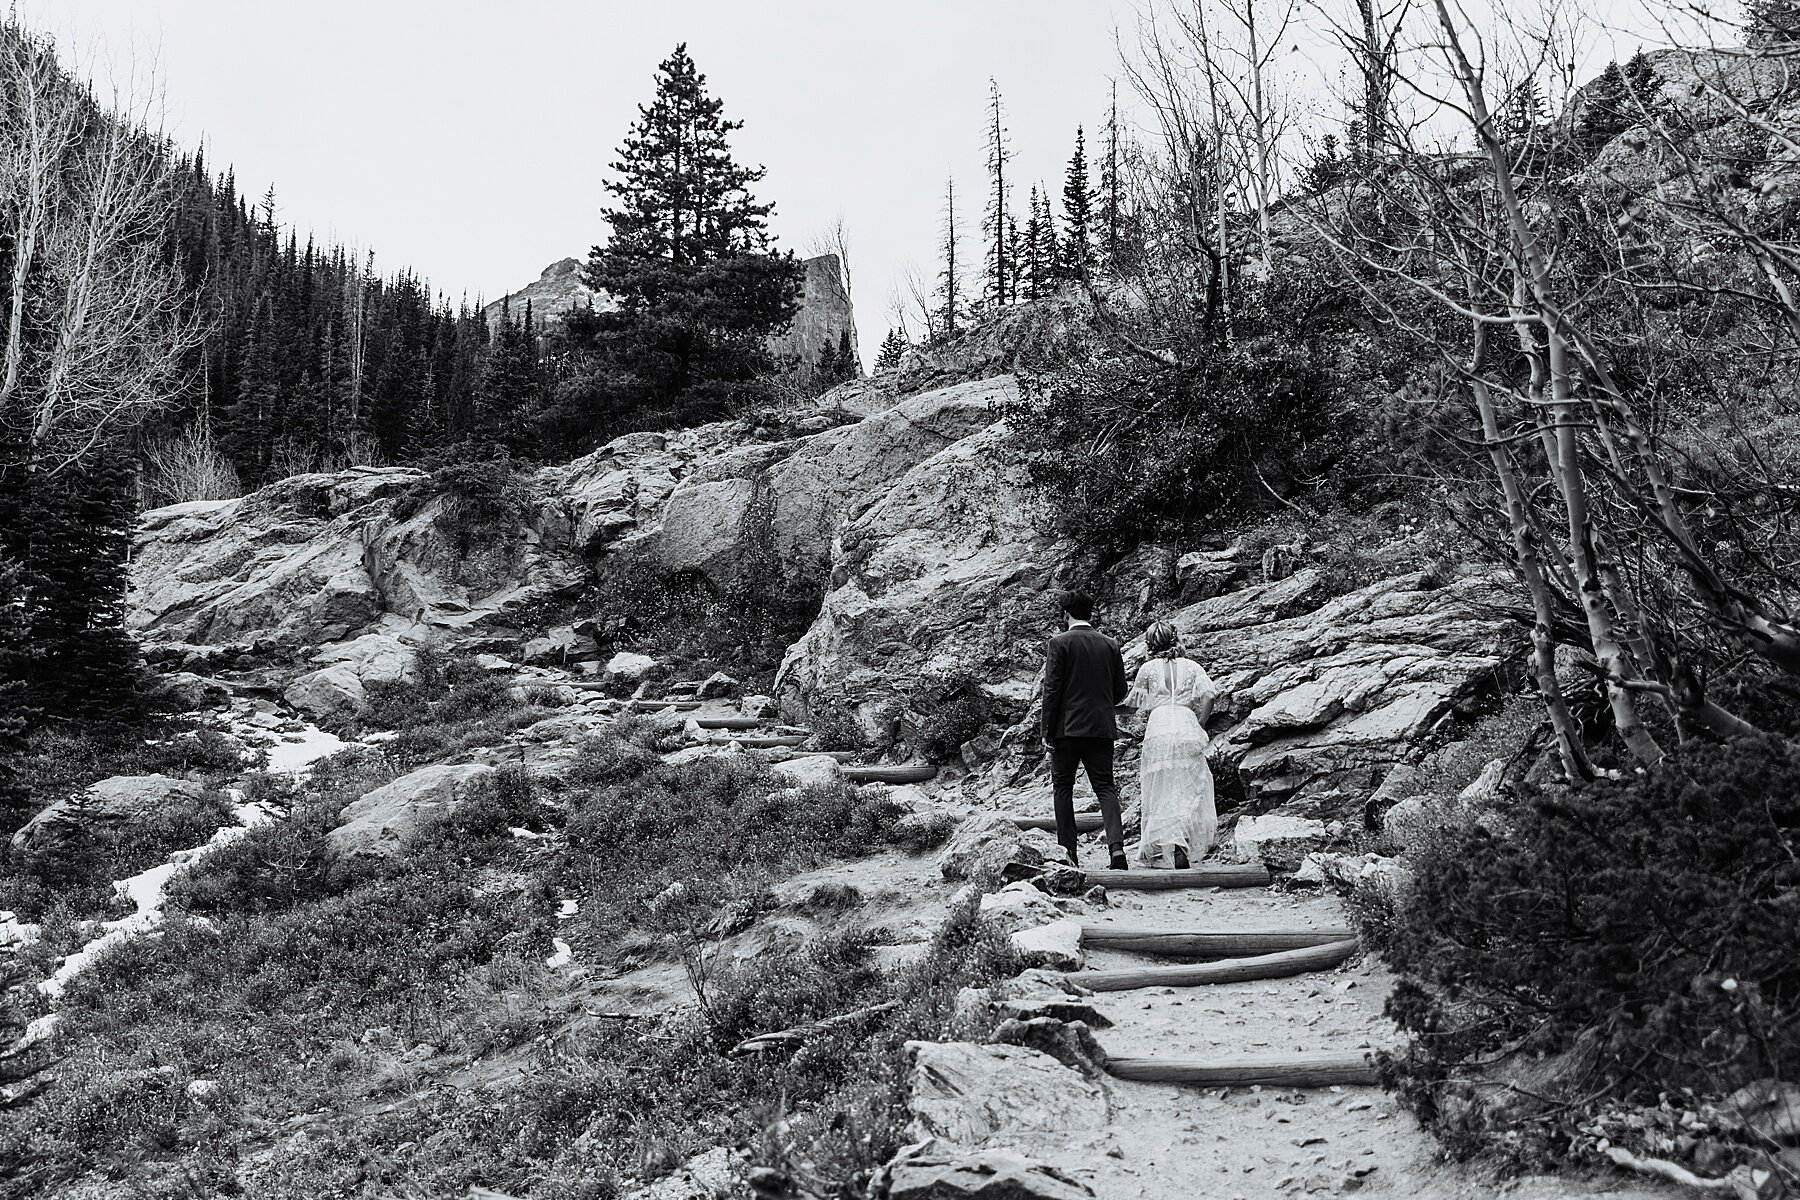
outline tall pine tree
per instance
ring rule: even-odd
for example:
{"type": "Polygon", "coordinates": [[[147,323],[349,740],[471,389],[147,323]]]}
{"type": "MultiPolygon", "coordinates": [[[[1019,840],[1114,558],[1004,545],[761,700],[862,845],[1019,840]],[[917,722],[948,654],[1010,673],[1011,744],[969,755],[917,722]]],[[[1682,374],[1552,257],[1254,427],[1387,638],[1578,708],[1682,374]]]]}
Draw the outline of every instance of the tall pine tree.
{"type": "Polygon", "coordinates": [[[790,255],[775,255],[766,223],[774,205],[758,202],[749,190],[765,172],[736,163],[728,139],[742,124],[730,120],[681,44],[654,74],[655,95],[627,133],[607,189],[616,203],[602,213],[612,230],[608,244],[594,247],[585,274],[590,285],[613,298],[618,309],[568,323],[574,348],[592,364],[581,386],[562,390],[590,408],[598,437],[609,420],[656,424],[712,418],[735,410],[763,394],[756,381],[774,367],[765,344],[769,335],[790,322],[797,308],[804,269],[790,255]]]}
{"type": "Polygon", "coordinates": [[[946,181],[944,217],[940,249],[941,269],[939,275],[939,310],[929,321],[934,335],[942,340],[957,335],[963,304],[962,280],[958,258],[960,235],[955,199],[953,176],[946,181]]]}
{"type": "Polygon", "coordinates": [[[1063,192],[1063,231],[1060,242],[1059,276],[1063,279],[1085,281],[1091,277],[1093,262],[1092,217],[1092,193],[1090,189],[1084,131],[1078,127],[1075,151],[1067,167],[1063,192]]]}
{"type": "Polygon", "coordinates": [[[1010,233],[1010,187],[1005,169],[1013,156],[1007,137],[1002,99],[996,81],[990,78],[986,168],[988,173],[989,188],[981,227],[987,238],[984,295],[988,302],[996,307],[1006,304],[1016,290],[1015,271],[1010,233]]]}

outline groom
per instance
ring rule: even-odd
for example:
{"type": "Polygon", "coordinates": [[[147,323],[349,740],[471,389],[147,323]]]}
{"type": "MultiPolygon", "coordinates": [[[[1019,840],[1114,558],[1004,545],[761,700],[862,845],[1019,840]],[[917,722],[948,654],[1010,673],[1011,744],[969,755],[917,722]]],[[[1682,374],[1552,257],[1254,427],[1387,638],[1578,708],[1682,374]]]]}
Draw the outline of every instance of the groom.
{"type": "Polygon", "coordinates": [[[1073,796],[1077,766],[1084,767],[1100,805],[1113,870],[1126,870],[1118,795],[1113,776],[1113,742],[1119,737],[1114,708],[1126,699],[1128,685],[1119,645],[1092,627],[1092,599],[1079,592],[1066,592],[1061,598],[1061,609],[1067,628],[1047,642],[1043,697],[1043,737],[1051,752],[1054,809],[1058,838],[1072,865],[1079,866],[1073,796]]]}

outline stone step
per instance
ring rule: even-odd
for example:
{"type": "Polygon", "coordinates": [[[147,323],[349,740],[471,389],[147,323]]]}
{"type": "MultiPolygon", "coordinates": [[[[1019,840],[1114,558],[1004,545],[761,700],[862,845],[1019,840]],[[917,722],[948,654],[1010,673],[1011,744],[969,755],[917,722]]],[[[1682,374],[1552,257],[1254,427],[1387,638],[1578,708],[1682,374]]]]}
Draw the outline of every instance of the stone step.
{"type": "Polygon", "coordinates": [[[1084,870],[1084,881],[1087,886],[1098,885],[1111,889],[1142,890],[1164,890],[1182,888],[1215,887],[1231,888],[1265,886],[1271,881],[1266,869],[1259,865],[1203,865],[1180,870],[1151,869],[1118,871],[1107,869],[1084,870]]]}
{"type": "Polygon", "coordinates": [[[1121,949],[1146,954],[1214,958],[1227,958],[1267,954],[1356,939],[1355,931],[1345,926],[1314,929],[1192,930],[1124,926],[1087,921],[1082,928],[1082,945],[1089,949],[1121,949]]]}
{"type": "Polygon", "coordinates": [[[1106,1066],[1108,1073],[1126,1080],[1207,1086],[1320,1088],[1343,1085],[1375,1085],[1378,1080],[1372,1050],[1295,1052],[1291,1054],[1191,1060],[1181,1060],[1146,1057],[1107,1058],[1106,1066]]]}
{"type": "Polygon", "coordinates": [[[939,773],[939,767],[923,765],[903,765],[899,766],[849,766],[844,769],[843,776],[849,782],[861,784],[875,783],[904,784],[923,782],[935,778],[939,773]]]}
{"type": "Polygon", "coordinates": [[[1314,946],[1248,957],[1229,958],[1207,963],[1138,967],[1110,970],[1072,972],[1066,976],[1070,981],[1095,992],[1122,991],[1155,986],[1189,987],[1279,978],[1334,968],[1357,952],[1358,942],[1353,938],[1314,946]]]}

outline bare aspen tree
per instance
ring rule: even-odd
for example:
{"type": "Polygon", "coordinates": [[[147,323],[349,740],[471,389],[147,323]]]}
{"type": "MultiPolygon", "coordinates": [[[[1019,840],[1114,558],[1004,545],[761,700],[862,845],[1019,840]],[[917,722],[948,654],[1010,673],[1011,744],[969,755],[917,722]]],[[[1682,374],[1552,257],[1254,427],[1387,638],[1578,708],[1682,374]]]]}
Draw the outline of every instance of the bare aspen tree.
{"type": "Polygon", "coordinates": [[[174,170],[166,139],[150,130],[143,114],[118,101],[100,108],[57,67],[49,47],[10,25],[0,26],[0,103],[6,108],[0,126],[9,187],[0,196],[0,221],[14,233],[14,257],[7,290],[8,330],[4,369],[0,376],[0,414],[24,439],[38,470],[56,472],[166,403],[180,384],[188,354],[198,345],[203,325],[178,270],[167,261],[165,243],[174,203],[174,170]]]}

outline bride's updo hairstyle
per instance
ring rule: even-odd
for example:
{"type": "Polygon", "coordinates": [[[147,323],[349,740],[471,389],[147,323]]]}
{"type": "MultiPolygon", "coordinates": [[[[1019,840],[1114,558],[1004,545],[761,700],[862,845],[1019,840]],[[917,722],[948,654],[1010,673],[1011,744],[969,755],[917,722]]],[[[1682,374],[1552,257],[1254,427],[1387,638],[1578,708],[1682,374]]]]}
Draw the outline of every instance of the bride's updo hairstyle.
{"type": "Polygon", "coordinates": [[[1167,622],[1160,621],[1151,625],[1146,631],[1145,636],[1146,648],[1150,655],[1166,659],[1172,659],[1181,655],[1181,645],[1178,632],[1173,625],[1167,622]]]}

